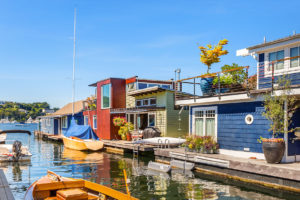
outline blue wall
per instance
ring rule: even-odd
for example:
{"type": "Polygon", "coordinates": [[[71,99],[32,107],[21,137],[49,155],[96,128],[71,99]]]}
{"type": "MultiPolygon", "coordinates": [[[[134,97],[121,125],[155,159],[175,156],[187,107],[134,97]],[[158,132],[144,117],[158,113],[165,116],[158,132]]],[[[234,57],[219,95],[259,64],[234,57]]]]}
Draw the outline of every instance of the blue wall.
{"type": "MultiPolygon", "coordinates": [[[[257,152],[262,153],[262,146],[257,140],[260,136],[269,138],[272,134],[268,131],[269,127],[269,123],[267,119],[262,116],[263,108],[262,102],[246,102],[244,103],[239,103],[223,104],[204,106],[196,106],[191,108],[190,112],[193,113],[193,108],[200,107],[205,107],[216,106],[217,108],[218,119],[217,120],[218,124],[217,135],[218,141],[221,149],[235,150],[244,151],[244,148],[250,148],[250,152],[257,152]],[[245,118],[247,114],[252,114],[254,118],[253,123],[249,125],[245,123],[245,118]]],[[[192,128],[192,116],[190,124],[192,128]]]]}
{"type": "MultiPolygon", "coordinates": [[[[84,125],[84,119],[83,112],[82,112],[75,114],[74,117],[77,122],[78,125],[84,125]]],[[[62,134],[66,134],[65,133],[68,129],[70,125],[72,117],[72,115],[69,115],[67,116],[68,120],[68,124],[67,128],[62,128],[62,134]]]]}

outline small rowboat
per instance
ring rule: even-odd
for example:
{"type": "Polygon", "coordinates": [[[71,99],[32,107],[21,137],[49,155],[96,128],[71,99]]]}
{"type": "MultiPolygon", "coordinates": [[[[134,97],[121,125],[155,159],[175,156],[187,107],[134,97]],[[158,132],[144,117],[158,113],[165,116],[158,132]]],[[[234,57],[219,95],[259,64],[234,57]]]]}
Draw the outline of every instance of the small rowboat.
{"type": "Polygon", "coordinates": [[[69,137],[63,136],[63,142],[65,147],[70,149],[79,150],[86,150],[97,151],[103,149],[104,145],[105,144],[101,141],[97,140],[86,139],[82,139],[75,137],[69,137]]]}
{"type": "Polygon", "coordinates": [[[108,187],[81,179],[77,179],[62,177],[54,173],[55,172],[48,171],[48,174],[35,182],[28,188],[24,199],[27,200],[88,200],[106,200],[110,199],[123,200],[138,200],[137,198],[131,197],[128,190],[127,194],[117,191],[108,187]]]}
{"type": "Polygon", "coordinates": [[[155,138],[150,138],[134,141],[131,143],[136,144],[144,144],[157,145],[161,145],[166,146],[164,145],[170,146],[174,146],[172,147],[178,146],[182,144],[186,141],[185,139],[169,137],[153,137],[155,138]]]}

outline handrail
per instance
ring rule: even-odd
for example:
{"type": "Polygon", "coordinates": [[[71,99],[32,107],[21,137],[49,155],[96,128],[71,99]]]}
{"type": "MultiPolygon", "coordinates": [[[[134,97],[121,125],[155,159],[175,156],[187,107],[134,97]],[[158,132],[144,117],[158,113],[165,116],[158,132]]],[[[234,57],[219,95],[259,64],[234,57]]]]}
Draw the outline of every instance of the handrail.
{"type": "MultiPolygon", "coordinates": [[[[222,73],[230,72],[232,71],[236,71],[246,68],[247,68],[248,70],[249,66],[245,66],[243,67],[239,67],[232,69],[227,70],[219,72],[211,73],[211,75],[216,75],[222,73]]],[[[202,78],[208,75],[206,74],[198,76],[182,79],[178,80],[175,82],[180,82],[184,81],[198,78],[202,78]]]]}

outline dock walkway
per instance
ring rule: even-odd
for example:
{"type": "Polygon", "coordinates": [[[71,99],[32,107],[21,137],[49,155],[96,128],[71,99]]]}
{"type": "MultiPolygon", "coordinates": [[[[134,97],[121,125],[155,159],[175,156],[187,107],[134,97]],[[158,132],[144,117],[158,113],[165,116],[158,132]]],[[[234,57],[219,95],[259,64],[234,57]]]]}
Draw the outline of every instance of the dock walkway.
{"type": "Polygon", "coordinates": [[[131,141],[117,140],[102,140],[104,143],[104,147],[108,149],[110,151],[115,151],[111,149],[119,150],[119,153],[121,153],[125,151],[129,151],[131,152],[135,150],[137,150],[140,152],[145,152],[152,153],[154,152],[154,148],[156,148],[156,146],[143,144],[132,144],[131,141]]]}
{"type": "Polygon", "coordinates": [[[220,154],[205,154],[190,152],[185,152],[184,148],[165,149],[161,149],[157,148],[154,153],[157,161],[168,163],[171,159],[184,160],[195,163],[196,169],[201,172],[213,175],[217,175],[228,178],[246,182],[274,188],[287,190],[299,193],[300,191],[300,163],[269,164],[265,160],[253,159],[249,159],[231,156],[220,154]]]}
{"type": "Polygon", "coordinates": [[[4,173],[2,169],[0,169],[0,200],[14,200],[14,198],[9,186],[6,178],[4,173]]]}

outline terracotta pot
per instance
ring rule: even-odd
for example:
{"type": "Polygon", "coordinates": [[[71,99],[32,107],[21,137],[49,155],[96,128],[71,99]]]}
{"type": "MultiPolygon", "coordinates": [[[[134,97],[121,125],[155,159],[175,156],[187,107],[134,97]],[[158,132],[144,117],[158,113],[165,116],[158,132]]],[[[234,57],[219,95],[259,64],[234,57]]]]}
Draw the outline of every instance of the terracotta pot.
{"type": "Polygon", "coordinates": [[[127,136],[127,141],[131,141],[132,140],[131,135],[132,134],[130,134],[125,135],[127,136]]]}
{"type": "Polygon", "coordinates": [[[285,150],[285,143],[283,142],[263,142],[263,144],[262,145],[265,158],[268,163],[280,163],[283,157],[285,150]]]}

